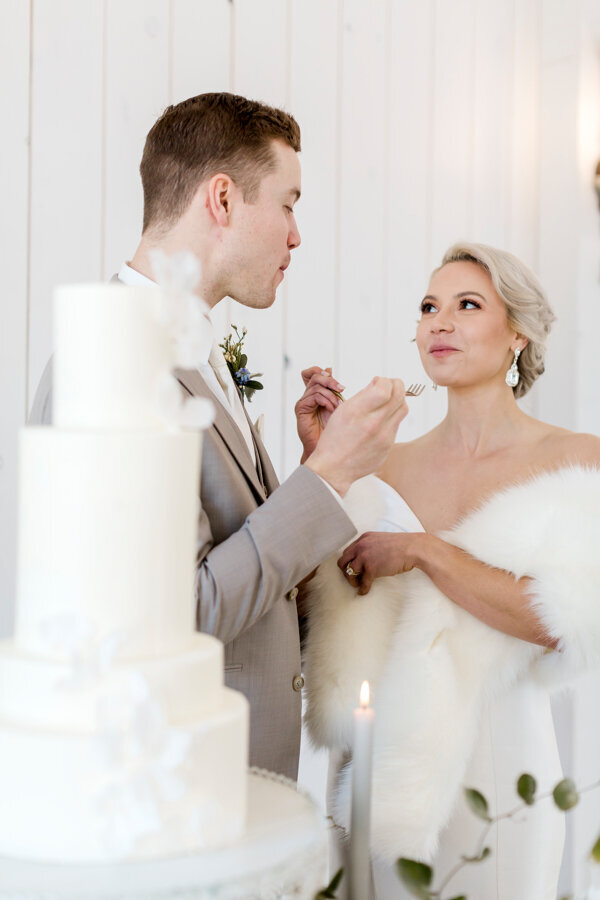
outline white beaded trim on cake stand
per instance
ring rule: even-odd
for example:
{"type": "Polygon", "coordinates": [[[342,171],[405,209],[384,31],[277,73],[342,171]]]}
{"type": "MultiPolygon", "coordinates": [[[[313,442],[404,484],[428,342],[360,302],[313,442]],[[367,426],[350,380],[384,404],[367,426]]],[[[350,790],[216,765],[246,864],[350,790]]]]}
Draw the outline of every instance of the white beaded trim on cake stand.
{"type": "MultiPolygon", "coordinates": [[[[82,880],[86,878],[86,866],[32,865],[14,860],[0,859],[0,900],[311,900],[326,885],[327,856],[326,825],[319,832],[318,817],[314,802],[308,793],[287,777],[253,766],[249,771],[250,777],[257,781],[277,784],[303,797],[310,806],[303,811],[314,814],[314,828],[307,824],[307,839],[300,850],[292,849],[278,864],[249,875],[231,878],[225,883],[199,887],[190,886],[164,889],[149,884],[139,888],[130,882],[128,887],[124,882],[130,878],[119,878],[119,883],[106,890],[94,889],[93,871],[98,872],[98,866],[90,867],[89,882],[82,886],[82,880]],[[61,871],[66,873],[75,867],[81,875],[77,888],[72,877],[66,877],[55,887],[48,889],[48,873],[53,873],[59,883],[61,871]]],[[[191,856],[162,862],[173,867],[175,881],[180,880],[177,871],[178,867],[194,861],[195,857],[191,856]]],[[[145,864],[139,863],[134,865],[138,871],[143,870],[145,864]]],[[[235,847],[229,849],[235,854],[235,847]]]]}

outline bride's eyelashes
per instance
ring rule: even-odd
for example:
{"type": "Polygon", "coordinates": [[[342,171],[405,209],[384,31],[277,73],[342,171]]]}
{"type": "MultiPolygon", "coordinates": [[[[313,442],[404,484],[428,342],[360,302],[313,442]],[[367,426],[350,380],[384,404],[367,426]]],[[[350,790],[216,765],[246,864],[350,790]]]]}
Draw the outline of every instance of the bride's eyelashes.
{"type": "MultiPolygon", "coordinates": [[[[475,309],[481,309],[482,305],[478,300],[465,297],[460,299],[459,303],[459,307],[464,310],[475,309]]],[[[423,300],[420,305],[420,311],[422,315],[436,311],[437,307],[431,301],[423,300]]]]}

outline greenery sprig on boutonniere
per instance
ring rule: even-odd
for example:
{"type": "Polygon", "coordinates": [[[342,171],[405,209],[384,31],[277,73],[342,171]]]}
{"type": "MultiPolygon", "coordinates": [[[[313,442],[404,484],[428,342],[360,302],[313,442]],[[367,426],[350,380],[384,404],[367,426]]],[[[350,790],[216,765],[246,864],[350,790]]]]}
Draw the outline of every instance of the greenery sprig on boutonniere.
{"type": "Polygon", "coordinates": [[[246,400],[251,401],[255,391],[263,389],[263,384],[255,379],[262,376],[262,373],[251,373],[247,367],[248,357],[243,351],[243,343],[248,330],[244,326],[240,332],[236,326],[232,325],[235,336],[231,332],[219,346],[223,349],[225,360],[233,378],[240,390],[242,402],[246,400]]]}

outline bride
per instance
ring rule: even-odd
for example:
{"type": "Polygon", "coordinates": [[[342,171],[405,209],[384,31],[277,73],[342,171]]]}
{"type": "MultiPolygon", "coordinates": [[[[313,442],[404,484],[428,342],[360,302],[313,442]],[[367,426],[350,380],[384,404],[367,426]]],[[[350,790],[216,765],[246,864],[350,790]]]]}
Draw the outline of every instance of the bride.
{"type": "MultiPolygon", "coordinates": [[[[433,275],[421,304],[416,341],[428,378],[448,391],[448,414],[436,428],[414,441],[396,444],[378,478],[365,479],[350,490],[345,502],[361,536],[320,569],[309,588],[306,656],[307,724],[316,744],[328,746],[347,765],[337,773],[334,817],[347,826],[352,734],[351,722],[361,680],[370,679],[376,716],[372,821],[375,892],[378,898],[408,898],[392,863],[399,856],[427,860],[434,868],[436,888],[463,855],[473,855],[484,824],[467,809],[462,787],[477,788],[487,799],[493,816],[519,805],[514,783],[524,771],[536,776],[539,792],[549,790],[562,778],[546,685],[600,661],[600,614],[596,597],[600,574],[597,549],[600,531],[600,439],[543,423],[522,411],[516,403],[544,370],[544,343],[554,317],[534,273],[511,254],[484,245],[465,243],[452,246],[433,275]]],[[[549,800],[541,800],[523,814],[495,825],[488,836],[489,858],[462,868],[442,896],[466,895],[472,900],[555,900],[563,840],[564,817],[549,800]]],[[[324,397],[323,379],[312,374],[307,386],[324,397]]],[[[336,400],[323,404],[321,422],[332,414],[336,400]]]]}

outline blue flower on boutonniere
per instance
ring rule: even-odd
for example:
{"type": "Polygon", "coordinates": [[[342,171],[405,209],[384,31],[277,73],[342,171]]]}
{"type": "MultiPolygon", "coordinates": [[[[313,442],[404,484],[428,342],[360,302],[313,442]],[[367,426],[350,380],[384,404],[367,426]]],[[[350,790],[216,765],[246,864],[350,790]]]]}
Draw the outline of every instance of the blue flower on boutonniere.
{"type": "Polygon", "coordinates": [[[247,367],[248,357],[243,351],[243,343],[248,330],[244,326],[240,332],[236,326],[232,325],[235,336],[231,332],[219,346],[223,349],[224,357],[232,376],[240,391],[242,402],[246,400],[251,401],[255,391],[263,389],[263,384],[255,379],[262,376],[262,372],[252,373],[247,367]]]}

